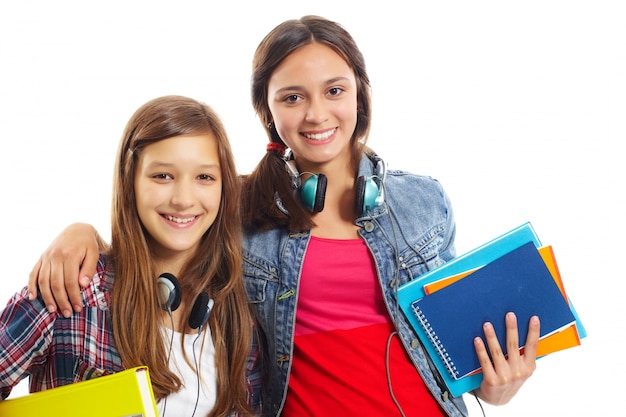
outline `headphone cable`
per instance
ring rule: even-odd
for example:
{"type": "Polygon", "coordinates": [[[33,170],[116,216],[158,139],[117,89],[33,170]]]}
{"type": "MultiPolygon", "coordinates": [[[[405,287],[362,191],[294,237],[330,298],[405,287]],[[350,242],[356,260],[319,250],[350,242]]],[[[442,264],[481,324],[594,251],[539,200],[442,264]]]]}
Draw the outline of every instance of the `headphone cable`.
{"type": "MultiPolygon", "coordinates": [[[[170,358],[172,353],[173,346],[174,330],[174,324],[172,312],[171,308],[168,308],[167,310],[170,321],[171,329],[170,333],[171,333],[169,346],[167,358],[167,363],[169,367],[170,358]]],[[[161,413],[164,417],[166,409],[167,405],[167,398],[166,396],[163,400],[163,409],[161,413]]]]}
{"type": "MultiPolygon", "coordinates": [[[[396,230],[394,223],[399,226],[398,218],[387,202],[383,202],[387,208],[390,215],[390,222],[395,244],[394,246],[387,236],[384,234],[388,242],[395,251],[395,266],[396,264],[394,291],[397,300],[400,274],[399,273],[400,267],[398,259],[400,255],[396,230]]],[[[389,365],[390,345],[394,335],[398,334],[396,330],[390,333],[387,341],[385,362],[388,386],[391,397],[400,412],[401,416],[405,416],[403,409],[397,400],[393,391],[389,365]]],[[[400,235],[405,243],[422,261],[427,271],[431,270],[424,256],[421,252],[410,244],[401,227],[399,227],[400,235]]],[[[437,369],[428,362],[428,365],[435,378],[440,389],[443,391],[447,389],[437,369]]],[[[394,312],[396,316],[391,318],[395,326],[395,321],[400,313],[399,304],[396,300],[394,312]]],[[[485,412],[479,399],[473,391],[472,393],[480,407],[483,417],[485,417],[485,412]]],[[[376,218],[375,218],[368,212],[371,220],[377,224],[380,230],[384,230],[376,218]]],[[[465,414],[454,401],[451,401],[454,407],[463,415],[465,414]]],[[[385,195],[385,184],[381,181],[381,186],[385,195]]]]}
{"type": "MultiPolygon", "coordinates": [[[[406,417],[402,407],[396,397],[393,388],[390,369],[390,347],[393,336],[397,334],[395,330],[390,333],[387,340],[385,352],[385,370],[389,392],[392,400],[396,406],[401,416],[406,417]]],[[[399,278],[399,264],[398,257],[400,256],[397,241],[397,234],[393,223],[393,219],[390,219],[391,227],[395,244],[393,246],[384,232],[383,234],[391,246],[395,253],[394,259],[395,269],[395,276],[393,280],[395,283],[393,286],[397,300],[397,290],[399,278]]],[[[396,302],[394,311],[395,315],[390,318],[395,328],[395,321],[400,313],[398,303],[396,302]]],[[[384,230],[376,218],[372,216],[370,211],[368,209],[368,214],[371,220],[376,223],[381,231],[384,230]]],[[[390,214],[392,213],[391,209],[388,204],[384,202],[390,214]]],[[[384,182],[381,181],[381,189],[384,193],[384,182]]]]}
{"type": "Polygon", "coordinates": [[[195,368],[196,368],[197,388],[197,392],[196,399],[193,412],[192,417],[194,416],[198,406],[200,393],[200,365],[199,365],[196,353],[196,343],[199,339],[202,332],[204,326],[200,325],[198,333],[192,344],[192,350],[195,368]]]}

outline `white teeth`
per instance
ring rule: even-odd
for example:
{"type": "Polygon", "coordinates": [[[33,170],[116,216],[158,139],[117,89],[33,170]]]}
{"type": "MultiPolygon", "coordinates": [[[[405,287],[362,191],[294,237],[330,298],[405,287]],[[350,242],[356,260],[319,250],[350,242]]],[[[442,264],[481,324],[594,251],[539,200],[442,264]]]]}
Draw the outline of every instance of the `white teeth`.
{"type": "Polygon", "coordinates": [[[322,140],[326,139],[332,135],[336,130],[335,128],[324,133],[317,134],[313,134],[303,133],[304,136],[309,139],[318,140],[322,140]]]}
{"type": "Polygon", "coordinates": [[[188,223],[194,220],[195,218],[195,216],[187,218],[179,218],[168,215],[166,215],[166,218],[170,221],[181,224],[188,223]]]}

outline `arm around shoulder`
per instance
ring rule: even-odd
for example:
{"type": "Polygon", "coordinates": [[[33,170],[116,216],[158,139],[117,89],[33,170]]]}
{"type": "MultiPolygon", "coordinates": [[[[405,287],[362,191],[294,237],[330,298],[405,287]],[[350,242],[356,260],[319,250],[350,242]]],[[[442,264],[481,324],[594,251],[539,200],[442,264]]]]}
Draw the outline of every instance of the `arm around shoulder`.
{"type": "Polygon", "coordinates": [[[48,310],[52,312],[59,309],[64,317],[68,317],[72,314],[72,310],[79,312],[82,308],[82,300],[79,289],[88,285],[91,278],[95,273],[100,251],[106,251],[109,247],[100,236],[92,225],[84,223],[74,223],[63,230],[44,252],[34,266],[29,276],[28,291],[30,300],[36,299],[38,289],[48,310]]]}

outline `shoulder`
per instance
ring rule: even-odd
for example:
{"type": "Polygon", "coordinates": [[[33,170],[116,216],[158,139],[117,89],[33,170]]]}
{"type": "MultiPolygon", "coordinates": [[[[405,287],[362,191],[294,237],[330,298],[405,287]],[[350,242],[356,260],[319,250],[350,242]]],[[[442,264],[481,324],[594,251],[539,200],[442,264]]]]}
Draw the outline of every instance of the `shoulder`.
{"type": "Polygon", "coordinates": [[[93,276],[89,286],[82,291],[84,306],[98,306],[105,309],[110,305],[111,295],[113,288],[115,277],[114,268],[109,258],[104,254],[100,254],[95,275],[93,276]]]}
{"type": "Polygon", "coordinates": [[[455,256],[454,241],[456,233],[456,228],[453,210],[451,202],[441,183],[431,176],[414,174],[403,170],[392,169],[387,171],[385,182],[385,201],[396,219],[402,226],[406,235],[418,236],[418,246],[431,242],[437,247],[442,259],[446,260],[455,256]]]}
{"type": "Polygon", "coordinates": [[[418,205],[424,205],[432,207],[434,204],[440,208],[449,209],[450,201],[447,194],[439,180],[430,176],[411,173],[404,170],[392,169],[387,171],[385,182],[385,186],[386,196],[391,200],[396,200],[402,206],[413,202],[418,205]]]}
{"type": "Polygon", "coordinates": [[[445,193],[441,184],[435,177],[425,175],[417,174],[401,169],[388,169],[386,173],[386,180],[390,182],[390,185],[395,187],[404,186],[408,186],[421,188],[438,193],[445,193]]]}
{"type": "Polygon", "coordinates": [[[390,208],[403,222],[418,223],[437,234],[445,232],[452,240],[455,232],[454,216],[451,201],[441,182],[433,176],[413,173],[403,169],[387,169],[384,182],[385,200],[390,208]]]}
{"type": "Polygon", "coordinates": [[[374,175],[383,178],[385,193],[396,193],[411,194],[412,197],[420,197],[430,199],[435,198],[439,198],[447,200],[446,194],[440,182],[432,176],[414,173],[407,170],[389,167],[383,158],[374,153],[369,156],[366,154],[362,157],[359,168],[359,175],[374,175]],[[378,168],[379,165],[383,165],[383,169],[378,168]]]}

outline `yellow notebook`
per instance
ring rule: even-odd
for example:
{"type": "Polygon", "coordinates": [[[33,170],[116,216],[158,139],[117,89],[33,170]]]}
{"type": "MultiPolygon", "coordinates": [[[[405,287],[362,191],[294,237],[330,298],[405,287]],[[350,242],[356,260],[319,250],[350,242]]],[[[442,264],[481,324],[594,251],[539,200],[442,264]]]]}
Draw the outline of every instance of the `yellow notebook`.
{"type": "Polygon", "coordinates": [[[76,383],[25,395],[0,401],[0,417],[100,417],[157,417],[156,404],[147,367],[141,366],[115,373],[76,383]]]}

